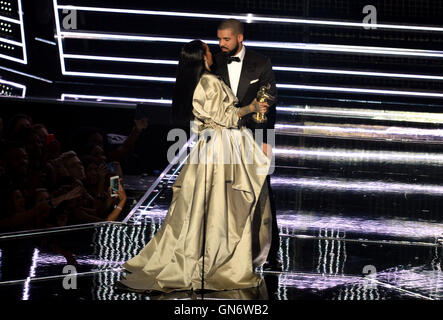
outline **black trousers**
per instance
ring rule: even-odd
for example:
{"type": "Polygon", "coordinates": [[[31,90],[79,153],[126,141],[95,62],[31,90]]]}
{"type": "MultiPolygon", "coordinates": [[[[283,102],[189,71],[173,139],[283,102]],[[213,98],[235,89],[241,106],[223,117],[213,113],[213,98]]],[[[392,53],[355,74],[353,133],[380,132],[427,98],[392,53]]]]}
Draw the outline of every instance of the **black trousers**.
{"type": "Polygon", "coordinates": [[[275,196],[274,194],[271,186],[270,175],[267,175],[266,180],[267,180],[268,190],[270,201],[272,221],[272,236],[271,245],[267,260],[270,262],[274,262],[279,258],[278,254],[280,249],[280,239],[278,226],[277,222],[277,218],[275,202],[275,196]]]}
{"type": "MultiPolygon", "coordinates": [[[[267,181],[269,198],[270,198],[271,213],[272,219],[272,234],[271,245],[267,260],[272,263],[276,261],[279,257],[280,243],[279,229],[278,229],[276,209],[275,200],[275,196],[272,189],[271,184],[271,178],[268,174],[266,178],[267,181]]],[[[247,128],[250,129],[252,134],[255,140],[255,129],[263,129],[263,143],[268,143],[267,134],[267,129],[274,129],[274,127],[269,125],[269,122],[261,125],[254,122],[251,118],[253,114],[251,113],[243,118],[244,122],[242,125],[246,125],[247,128]]]]}

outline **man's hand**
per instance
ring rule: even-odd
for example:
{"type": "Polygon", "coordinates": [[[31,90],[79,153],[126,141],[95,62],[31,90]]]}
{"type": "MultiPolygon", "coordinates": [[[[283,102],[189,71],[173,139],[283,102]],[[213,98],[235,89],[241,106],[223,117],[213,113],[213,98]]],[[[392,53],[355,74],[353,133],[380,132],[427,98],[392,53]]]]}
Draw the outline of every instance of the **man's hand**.
{"type": "Polygon", "coordinates": [[[259,106],[260,113],[266,113],[269,107],[270,107],[268,103],[269,102],[258,102],[259,106]]]}
{"type": "Polygon", "coordinates": [[[266,113],[268,108],[269,108],[269,104],[266,102],[258,102],[256,98],[251,102],[252,103],[248,106],[250,107],[250,112],[255,112],[266,113]]]}

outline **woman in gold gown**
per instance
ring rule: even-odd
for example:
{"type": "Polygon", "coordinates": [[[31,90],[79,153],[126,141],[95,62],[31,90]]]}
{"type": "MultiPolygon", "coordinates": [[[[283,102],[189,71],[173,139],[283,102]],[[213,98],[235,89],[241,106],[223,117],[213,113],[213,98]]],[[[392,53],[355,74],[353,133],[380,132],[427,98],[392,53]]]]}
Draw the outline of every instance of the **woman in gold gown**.
{"type": "Polygon", "coordinates": [[[181,52],[172,107],[173,120],[193,120],[194,128],[198,128],[199,138],[173,186],[173,198],[162,227],[140,253],[122,265],[128,274],[117,283],[117,287],[142,292],[160,291],[165,292],[188,290],[226,290],[258,287],[263,279],[253,271],[266,261],[271,239],[271,221],[269,197],[267,191],[266,178],[271,162],[246,127],[238,127],[239,120],[250,112],[266,112],[267,106],[254,100],[253,104],[239,108],[234,107],[238,100],[227,85],[210,71],[212,56],[208,46],[199,40],[194,40],[184,46],[181,52]]]}

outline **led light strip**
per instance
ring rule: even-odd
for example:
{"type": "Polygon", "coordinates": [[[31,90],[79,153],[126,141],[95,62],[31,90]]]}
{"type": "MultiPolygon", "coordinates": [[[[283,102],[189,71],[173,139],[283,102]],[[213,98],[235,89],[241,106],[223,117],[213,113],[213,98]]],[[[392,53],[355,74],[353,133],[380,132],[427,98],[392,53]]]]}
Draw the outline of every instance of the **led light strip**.
{"type": "Polygon", "coordinates": [[[409,96],[422,97],[443,98],[443,93],[422,92],[410,91],[387,90],[356,88],[333,87],[325,86],[317,86],[303,85],[281,84],[277,84],[277,88],[297,90],[309,90],[318,91],[341,92],[356,93],[377,94],[388,95],[409,96]]]}
{"type": "Polygon", "coordinates": [[[443,80],[443,76],[421,75],[412,74],[390,73],[375,72],[361,71],[345,70],[331,69],[303,68],[293,67],[286,67],[276,66],[272,69],[278,71],[297,72],[316,73],[337,74],[344,75],[367,76],[378,77],[401,78],[411,79],[432,80],[439,80],[439,81],[443,80]]]}
{"type": "Polygon", "coordinates": [[[6,43],[11,44],[17,46],[23,46],[23,43],[8,39],[0,37],[0,41],[6,43]]]}
{"type": "Polygon", "coordinates": [[[28,63],[27,59],[26,40],[25,41],[24,26],[23,19],[22,0],[17,0],[18,6],[18,11],[20,19],[18,20],[0,16],[0,20],[8,21],[9,22],[13,23],[20,24],[21,42],[19,42],[11,40],[4,38],[0,38],[0,42],[2,42],[17,46],[22,48],[23,58],[24,59],[21,59],[4,54],[0,54],[0,58],[1,58],[15,62],[26,64],[28,63]]]}
{"type": "Polygon", "coordinates": [[[323,107],[296,106],[292,107],[276,107],[277,111],[284,113],[292,113],[318,116],[347,117],[362,118],[376,120],[401,121],[406,122],[440,123],[443,123],[443,114],[439,113],[404,112],[399,111],[381,110],[359,109],[331,108],[323,107]]]}
{"type": "Polygon", "coordinates": [[[351,27],[356,27],[360,28],[369,26],[378,28],[403,30],[420,31],[424,31],[443,32],[443,28],[439,27],[418,26],[408,25],[380,24],[374,24],[360,23],[341,21],[333,21],[309,19],[284,18],[255,16],[251,14],[241,15],[211,14],[201,13],[179,12],[164,11],[142,10],[92,7],[65,5],[59,5],[56,7],[60,10],[64,9],[94,12],[101,12],[114,13],[131,14],[175,17],[198,18],[215,19],[219,20],[232,18],[240,20],[244,20],[248,23],[257,22],[268,22],[290,24],[328,25],[328,26],[351,27]]]}
{"type": "Polygon", "coordinates": [[[64,71],[63,74],[66,75],[76,76],[87,77],[108,78],[113,79],[124,79],[149,81],[166,82],[175,82],[175,78],[167,77],[145,76],[129,75],[125,75],[101,73],[76,72],[70,71],[64,71]]]}
{"type": "Polygon", "coordinates": [[[35,40],[38,41],[52,45],[56,46],[57,44],[55,42],[40,38],[36,37],[35,36],[35,40]]]}
{"type": "Polygon", "coordinates": [[[351,127],[345,127],[338,125],[335,126],[331,125],[305,125],[283,124],[276,124],[275,127],[278,133],[285,134],[303,134],[307,130],[311,135],[313,131],[324,136],[324,132],[332,135],[341,134],[353,138],[364,138],[359,135],[372,135],[366,138],[382,138],[386,140],[385,136],[389,136],[389,139],[397,138],[401,138],[402,141],[406,138],[417,140],[417,139],[421,138],[420,142],[424,142],[426,138],[432,138],[431,142],[441,142],[443,139],[443,130],[439,129],[428,129],[406,128],[399,127],[371,128],[357,126],[351,127]]]}
{"type": "Polygon", "coordinates": [[[402,127],[386,127],[386,129],[374,129],[370,128],[358,127],[340,127],[340,125],[333,126],[331,125],[304,125],[282,124],[276,124],[275,129],[284,131],[285,129],[305,131],[306,130],[312,130],[327,131],[331,133],[343,133],[350,134],[348,133],[361,134],[368,134],[377,135],[384,134],[404,136],[405,135],[410,135],[416,137],[424,137],[431,136],[441,138],[443,138],[443,129],[422,129],[402,127]]]}
{"type": "Polygon", "coordinates": [[[49,83],[53,83],[53,81],[43,78],[29,74],[12,69],[1,66],[0,65],[0,69],[14,73],[18,74],[35,79],[43,81],[49,83]]]}
{"type": "Polygon", "coordinates": [[[64,54],[65,59],[70,59],[89,60],[108,61],[112,61],[129,62],[134,63],[157,64],[178,65],[178,61],[169,60],[153,59],[130,58],[123,57],[101,56],[84,55],[68,54],[64,54]]]}
{"type": "Polygon", "coordinates": [[[18,0],[18,8],[20,19],[20,27],[21,37],[23,44],[22,49],[23,47],[23,64],[27,64],[28,63],[27,59],[27,55],[26,42],[24,30],[23,12],[22,5],[22,0],[18,0]]]}
{"type": "MultiPolygon", "coordinates": [[[[421,75],[392,73],[370,72],[362,71],[344,70],[324,69],[310,68],[290,67],[274,66],[273,70],[277,71],[292,72],[320,73],[335,74],[346,75],[367,76],[380,77],[417,79],[424,80],[443,80],[443,76],[421,75]]],[[[68,54],[64,54],[65,59],[91,60],[102,61],[114,61],[134,63],[157,64],[174,65],[178,65],[178,61],[171,60],[151,59],[131,58],[123,57],[103,56],[68,54]]]]}
{"type": "MultiPolygon", "coordinates": [[[[56,25],[60,62],[63,75],[106,78],[139,80],[168,82],[175,82],[175,78],[164,77],[124,75],[101,73],[91,73],[66,71],[63,49],[62,38],[70,38],[112,40],[149,41],[186,43],[192,40],[180,38],[139,36],[77,32],[62,32],[60,28],[60,23],[58,9],[76,9],[72,6],[58,6],[57,0],[53,0],[54,8],[56,19],[56,25]]],[[[288,48],[304,50],[315,50],[336,51],[353,52],[374,53],[379,53],[403,55],[413,55],[424,56],[443,57],[443,52],[437,51],[415,50],[409,49],[387,48],[372,47],[350,46],[324,45],[306,44],[301,43],[295,44],[280,43],[282,48],[288,48]]],[[[431,97],[443,97],[443,94],[419,92],[381,90],[354,88],[324,87],[320,86],[301,86],[285,84],[278,84],[277,86],[283,89],[304,90],[313,90],[343,92],[349,92],[378,94],[431,97]]],[[[252,42],[245,42],[245,45],[252,46],[275,48],[279,43],[252,42]]],[[[205,40],[209,44],[218,44],[218,41],[210,40],[205,40]]]]}
{"type": "Polygon", "coordinates": [[[379,181],[342,179],[327,179],[323,177],[318,179],[314,178],[298,178],[272,177],[272,184],[276,186],[297,187],[317,189],[322,190],[322,189],[338,191],[374,192],[379,193],[398,193],[403,194],[407,193],[433,195],[433,196],[438,195],[439,196],[443,195],[443,187],[438,185],[428,185],[399,183],[391,183],[379,181]]]}
{"type": "Polygon", "coordinates": [[[6,21],[11,23],[20,24],[20,20],[13,19],[8,17],[2,16],[0,14],[0,20],[6,21]]]}
{"type": "MultiPolygon", "coordinates": [[[[382,90],[358,88],[329,87],[319,86],[295,85],[285,84],[277,84],[277,88],[296,90],[311,90],[318,91],[341,92],[363,93],[368,94],[378,94],[389,95],[406,96],[435,97],[442,98],[443,94],[426,92],[397,91],[387,90],[382,90]]],[[[169,77],[142,76],[130,75],[122,75],[102,73],[96,73],[78,72],[66,71],[62,74],[75,76],[90,77],[122,79],[151,81],[175,83],[175,78],[169,77]]]]}
{"type": "Polygon", "coordinates": [[[415,153],[411,152],[369,151],[363,150],[359,151],[343,149],[333,149],[329,150],[319,149],[293,149],[273,148],[274,153],[284,156],[301,156],[317,160],[335,161],[339,160],[343,160],[356,162],[363,161],[378,161],[391,163],[425,164],[443,166],[443,155],[436,153],[415,153]]]}
{"type": "Polygon", "coordinates": [[[0,83],[1,83],[12,86],[17,88],[22,89],[22,96],[20,97],[24,98],[26,94],[26,86],[13,82],[8,81],[1,79],[0,78],[0,83]]]}
{"type": "MultiPolygon", "coordinates": [[[[399,48],[382,47],[362,46],[339,45],[327,44],[300,43],[280,42],[246,41],[244,41],[244,45],[253,47],[279,49],[315,51],[340,52],[349,53],[356,53],[407,56],[430,57],[443,58],[443,51],[427,50],[399,48]]],[[[57,34],[63,38],[97,40],[118,40],[133,41],[156,42],[187,43],[194,39],[166,37],[144,36],[113,34],[86,32],[63,31],[57,34]]],[[[217,40],[201,40],[209,44],[218,44],[217,40]]]]}
{"type": "Polygon", "coordinates": [[[59,13],[57,8],[58,6],[57,0],[53,0],[53,4],[55,19],[56,33],[55,38],[57,38],[59,54],[59,58],[61,70],[62,74],[65,75],[66,71],[64,58],[63,55],[64,55],[63,50],[63,43],[61,38],[59,35],[61,34],[60,21],[59,13]]]}
{"type": "Polygon", "coordinates": [[[144,99],[140,98],[118,97],[106,96],[92,95],[88,95],[68,94],[62,94],[61,96],[61,100],[64,101],[68,98],[75,99],[91,99],[109,101],[119,101],[143,103],[143,102],[150,103],[168,104],[172,104],[172,100],[164,99],[144,99]]]}

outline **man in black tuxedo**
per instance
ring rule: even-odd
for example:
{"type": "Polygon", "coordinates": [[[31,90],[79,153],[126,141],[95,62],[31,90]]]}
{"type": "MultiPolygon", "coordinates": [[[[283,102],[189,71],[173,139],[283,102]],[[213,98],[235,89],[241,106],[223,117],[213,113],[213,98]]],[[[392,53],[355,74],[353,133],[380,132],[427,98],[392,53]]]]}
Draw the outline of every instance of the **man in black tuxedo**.
{"type": "MultiPolygon", "coordinates": [[[[216,55],[214,60],[215,64],[213,69],[216,75],[220,76],[232,90],[239,100],[237,107],[245,106],[251,103],[256,97],[261,86],[269,84],[271,85],[269,92],[271,95],[276,96],[276,83],[270,59],[245,47],[242,42],[244,38],[244,30],[243,25],[240,21],[233,19],[229,19],[222,22],[218,27],[217,34],[221,51],[216,55]]],[[[275,199],[270,184],[270,177],[268,174],[267,179],[269,189],[269,193],[271,205],[272,221],[272,241],[267,263],[265,269],[281,269],[281,263],[278,257],[279,245],[279,234],[276,217],[275,199]]],[[[271,146],[267,144],[267,129],[274,129],[275,124],[276,112],[275,103],[269,107],[266,115],[268,119],[265,123],[261,124],[254,121],[251,117],[256,113],[252,113],[242,118],[241,125],[245,125],[254,135],[256,129],[263,129],[263,150],[266,154],[270,154],[271,150],[271,146]]]]}

